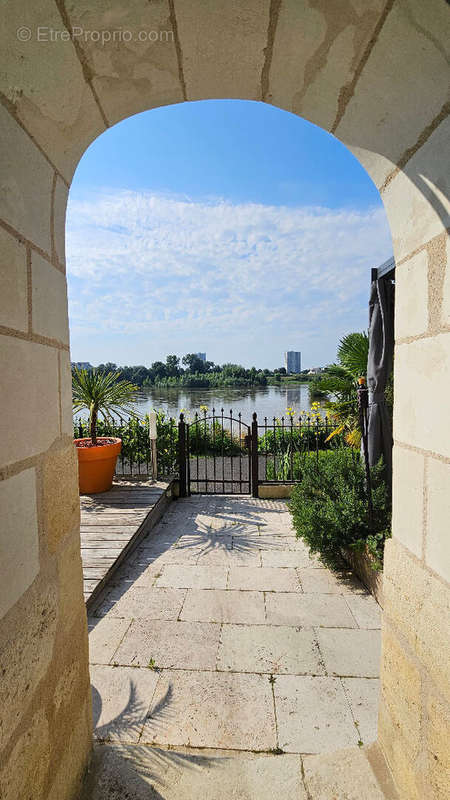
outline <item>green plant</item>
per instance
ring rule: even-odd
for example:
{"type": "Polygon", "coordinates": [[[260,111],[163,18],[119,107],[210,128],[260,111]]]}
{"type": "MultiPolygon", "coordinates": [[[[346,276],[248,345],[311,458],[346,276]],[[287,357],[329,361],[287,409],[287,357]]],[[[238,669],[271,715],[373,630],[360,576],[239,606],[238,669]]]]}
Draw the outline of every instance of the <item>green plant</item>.
{"type": "Polygon", "coordinates": [[[198,416],[190,423],[189,442],[190,454],[202,456],[221,455],[227,456],[238,455],[245,451],[245,447],[244,442],[239,439],[239,427],[237,422],[234,423],[234,427],[232,431],[223,426],[219,417],[212,418],[206,416],[207,411],[204,411],[203,416],[198,416]]]}
{"type": "Polygon", "coordinates": [[[111,371],[106,373],[94,369],[88,370],[75,368],[72,373],[72,386],[73,406],[74,414],[87,409],[89,413],[89,430],[93,446],[97,444],[97,427],[99,413],[106,422],[110,422],[122,413],[127,414],[132,417],[137,417],[133,405],[138,387],[125,380],[120,380],[120,373],[111,371]]]}
{"type": "Polygon", "coordinates": [[[369,527],[368,510],[364,466],[359,455],[349,448],[318,452],[315,457],[303,460],[300,482],[294,487],[289,505],[297,535],[307,543],[313,553],[318,553],[326,564],[335,565],[340,562],[342,549],[351,548],[374,551],[380,568],[382,561],[382,551],[385,539],[389,535],[391,506],[389,493],[383,478],[383,466],[381,462],[371,469],[373,512],[372,527],[369,527]]]}
{"type": "Polygon", "coordinates": [[[366,377],[369,342],[367,332],[353,332],[342,338],[339,344],[337,356],[338,362],[327,367],[325,372],[310,384],[310,391],[314,397],[328,397],[326,405],[336,423],[336,428],[330,436],[345,434],[348,443],[356,449],[360,448],[360,437],[357,398],[358,377],[366,377]]]}

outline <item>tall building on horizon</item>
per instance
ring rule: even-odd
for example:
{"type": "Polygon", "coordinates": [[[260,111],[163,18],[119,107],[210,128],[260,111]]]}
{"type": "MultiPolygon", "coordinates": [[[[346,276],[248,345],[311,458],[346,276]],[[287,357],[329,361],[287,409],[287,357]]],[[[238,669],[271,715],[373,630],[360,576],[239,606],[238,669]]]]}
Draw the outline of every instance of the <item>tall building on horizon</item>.
{"type": "Polygon", "coordinates": [[[200,352],[196,353],[197,357],[204,362],[206,362],[206,352],[200,352]]]}
{"type": "Polygon", "coordinates": [[[301,372],[301,351],[286,351],[284,354],[285,367],[288,374],[297,374],[301,372]]]}

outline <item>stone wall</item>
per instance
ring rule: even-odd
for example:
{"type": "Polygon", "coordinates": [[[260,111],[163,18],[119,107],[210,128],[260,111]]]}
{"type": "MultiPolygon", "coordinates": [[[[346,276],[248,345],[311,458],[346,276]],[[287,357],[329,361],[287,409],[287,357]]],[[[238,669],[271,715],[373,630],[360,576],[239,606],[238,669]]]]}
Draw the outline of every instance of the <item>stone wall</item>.
{"type": "Polygon", "coordinates": [[[0,325],[2,437],[0,476],[0,505],[1,509],[0,688],[0,795],[5,800],[30,797],[61,799],[75,795],[91,748],[91,719],[89,677],[87,663],[87,624],[82,592],[79,528],[79,503],[76,456],[72,443],[71,410],[71,386],[66,286],[61,228],[68,186],[5,107],[0,105],[2,129],[8,148],[2,168],[4,179],[1,202],[0,253],[0,325]]]}
{"type": "Polygon", "coordinates": [[[269,102],[308,119],[339,137],[364,165],[380,191],[390,223],[397,266],[397,299],[395,376],[394,537],[386,553],[384,636],[380,740],[403,799],[445,797],[444,764],[448,751],[448,632],[450,449],[446,412],[450,387],[450,268],[448,252],[448,74],[449,8],[445,0],[344,0],[340,3],[287,0],[126,0],[21,0],[9,5],[2,27],[0,86],[1,163],[0,224],[1,479],[0,702],[0,794],[7,800],[32,796],[34,800],[71,800],[89,757],[91,728],[86,623],[82,594],[76,465],[71,442],[70,367],[64,256],[64,220],[68,190],[76,164],[87,146],[108,126],[134,113],[173,102],[213,97],[235,97],[269,102]],[[67,36],[74,25],[87,30],[124,29],[132,31],[132,41],[105,43],[67,36]],[[139,30],[171,32],[171,36],[152,45],[135,39],[139,30]],[[54,41],[37,41],[37,26],[62,33],[54,41]]]}

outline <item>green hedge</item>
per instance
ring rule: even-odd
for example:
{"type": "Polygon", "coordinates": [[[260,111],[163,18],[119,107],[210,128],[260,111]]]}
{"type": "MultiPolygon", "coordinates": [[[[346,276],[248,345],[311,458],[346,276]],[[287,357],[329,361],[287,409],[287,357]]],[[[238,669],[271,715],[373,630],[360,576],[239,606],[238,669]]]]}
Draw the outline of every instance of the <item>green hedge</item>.
{"type": "Polygon", "coordinates": [[[391,503],[389,493],[383,478],[383,467],[381,463],[371,470],[372,483],[373,517],[372,529],[369,528],[368,507],[364,466],[359,454],[349,448],[330,451],[322,451],[312,457],[305,459],[302,465],[300,480],[293,490],[289,505],[297,535],[307,543],[313,553],[318,553],[326,565],[335,566],[341,561],[342,548],[367,549],[373,557],[374,568],[380,569],[382,565],[384,542],[390,534],[391,503]]]}

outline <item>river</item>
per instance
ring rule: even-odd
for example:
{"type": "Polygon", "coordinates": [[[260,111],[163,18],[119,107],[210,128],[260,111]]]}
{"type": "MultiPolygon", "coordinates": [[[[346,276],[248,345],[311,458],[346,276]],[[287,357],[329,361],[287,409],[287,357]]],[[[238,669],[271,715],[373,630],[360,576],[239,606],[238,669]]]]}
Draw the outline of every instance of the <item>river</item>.
{"type": "Polygon", "coordinates": [[[151,387],[139,390],[137,409],[140,414],[145,414],[153,409],[165,411],[169,416],[178,417],[182,409],[191,417],[200,410],[200,406],[206,406],[211,413],[214,407],[217,414],[223,408],[227,416],[231,408],[235,417],[240,411],[243,422],[250,423],[255,410],[259,419],[286,416],[286,409],[290,407],[297,413],[310,410],[309,383],[304,383],[294,386],[272,386],[253,388],[247,387],[200,389],[172,388],[163,388],[151,387]]]}

